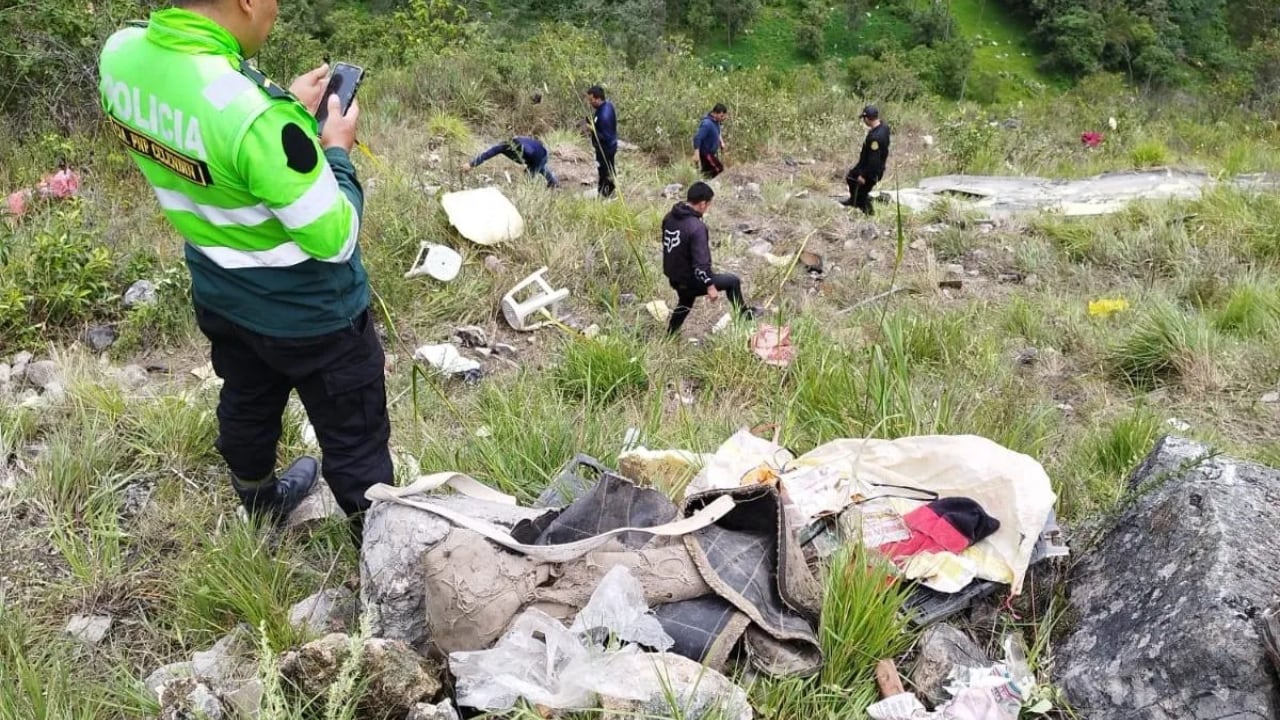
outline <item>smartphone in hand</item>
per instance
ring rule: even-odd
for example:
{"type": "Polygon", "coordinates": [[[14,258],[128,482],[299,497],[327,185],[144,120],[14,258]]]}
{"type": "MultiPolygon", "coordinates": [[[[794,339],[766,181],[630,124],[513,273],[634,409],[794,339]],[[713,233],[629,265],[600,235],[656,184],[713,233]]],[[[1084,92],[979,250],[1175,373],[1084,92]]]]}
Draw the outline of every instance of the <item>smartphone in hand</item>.
{"type": "Polygon", "coordinates": [[[324,126],[328,116],[328,108],[329,98],[333,95],[338,95],[340,103],[340,109],[343,115],[348,111],[362,81],[364,69],[358,66],[345,63],[337,63],[334,67],[318,108],[316,114],[318,125],[318,132],[323,133],[324,126]]]}

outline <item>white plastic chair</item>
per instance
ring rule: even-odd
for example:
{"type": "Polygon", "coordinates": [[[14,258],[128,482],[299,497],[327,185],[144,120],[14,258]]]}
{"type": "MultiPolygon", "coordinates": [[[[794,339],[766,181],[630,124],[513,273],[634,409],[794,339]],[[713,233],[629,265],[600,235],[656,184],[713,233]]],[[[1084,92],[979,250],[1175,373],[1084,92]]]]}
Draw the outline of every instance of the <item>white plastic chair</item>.
{"type": "Polygon", "coordinates": [[[543,278],[548,269],[545,266],[524,279],[507,293],[503,298],[501,304],[503,315],[509,325],[517,331],[532,331],[546,326],[555,321],[530,322],[528,318],[545,309],[549,309],[554,317],[554,306],[569,297],[569,290],[565,288],[556,290],[543,278]],[[525,300],[517,300],[516,296],[531,286],[534,292],[525,300]]]}
{"type": "Polygon", "coordinates": [[[420,245],[420,250],[410,270],[405,274],[405,278],[412,278],[424,275],[428,275],[440,281],[449,282],[458,276],[462,263],[462,257],[451,248],[423,241],[420,245]]]}

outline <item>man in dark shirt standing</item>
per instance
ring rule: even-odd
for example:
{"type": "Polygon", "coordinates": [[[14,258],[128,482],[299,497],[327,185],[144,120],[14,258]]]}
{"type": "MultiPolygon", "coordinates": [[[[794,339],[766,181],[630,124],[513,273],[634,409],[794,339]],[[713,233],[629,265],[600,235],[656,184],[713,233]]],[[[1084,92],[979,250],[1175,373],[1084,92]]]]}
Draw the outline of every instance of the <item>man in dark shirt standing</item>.
{"type": "Polygon", "coordinates": [[[702,218],[708,210],[714,197],[714,190],[704,182],[696,182],[689,188],[686,202],[677,203],[665,217],[662,224],[663,240],[663,270],[671,285],[678,295],[678,302],[669,320],[668,333],[674,335],[680,330],[698,297],[705,295],[715,302],[722,294],[727,296],[732,307],[744,317],[751,318],[756,312],[745,305],[739,277],[725,273],[713,273],[708,231],[702,218]]]}
{"type": "Polygon", "coordinates": [[[857,164],[849,172],[846,177],[850,192],[850,198],[841,202],[844,206],[856,207],[867,215],[875,215],[870,199],[872,190],[884,175],[890,146],[890,128],[881,121],[878,109],[874,106],[867,105],[859,117],[869,129],[857,164]]]}
{"type": "Polygon", "coordinates": [[[719,156],[721,150],[727,148],[722,136],[721,127],[728,114],[727,107],[723,104],[717,104],[708,115],[703,118],[693,141],[695,153],[695,164],[698,165],[703,176],[708,179],[714,178],[724,171],[724,167],[719,156]]]}
{"type": "Polygon", "coordinates": [[[601,86],[597,85],[587,89],[587,101],[594,110],[594,114],[590,119],[589,135],[595,152],[599,175],[598,190],[602,197],[611,197],[615,190],[615,160],[618,144],[616,113],[613,104],[606,99],[605,92],[601,86]]]}
{"type": "Polygon", "coordinates": [[[546,147],[536,138],[525,136],[516,136],[506,141],[494,145],[463,166],[463,171],[468,172],[498,155],[502,155],[525,166],[527,172],[531,177],[540,175],[546,180],[548,187],[554,188],[558,187],[558,180],[548,166],[549,154],[546,147]]]}

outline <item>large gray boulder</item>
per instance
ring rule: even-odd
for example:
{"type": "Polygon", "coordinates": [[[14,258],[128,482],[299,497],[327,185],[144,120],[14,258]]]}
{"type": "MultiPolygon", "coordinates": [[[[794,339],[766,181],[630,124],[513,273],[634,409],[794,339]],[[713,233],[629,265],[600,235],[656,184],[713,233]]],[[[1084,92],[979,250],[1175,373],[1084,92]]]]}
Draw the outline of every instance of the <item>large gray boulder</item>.
{"type": "Polygon", "coordinates": [[[1261,634],[1260,617],[1280,588],[1280,471],[1215,455],[1208,447],[1183,439],[1164,438],[1130,478],[1131,489],[1142,491],[1095,548],[1086,553],[1071,581],[1071,606],[1078,620],[1059,656],[1058,679],[1077,710],[1091,720],[1267,720],[1280,716],[1280,688],[1268,663],[1261,634]]]}

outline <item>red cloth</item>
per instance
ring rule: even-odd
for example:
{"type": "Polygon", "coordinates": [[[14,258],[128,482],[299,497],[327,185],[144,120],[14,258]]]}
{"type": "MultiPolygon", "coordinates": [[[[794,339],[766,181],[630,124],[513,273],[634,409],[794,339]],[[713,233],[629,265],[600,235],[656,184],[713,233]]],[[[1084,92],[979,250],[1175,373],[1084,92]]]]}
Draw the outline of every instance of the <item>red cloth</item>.
{"type": "Polygon", "coordinates": [[[919,508],[905,515],[903,519],[911,533],[911,537],[906,540],[890,543],[879,547],[878,551],[891,559],[895,560],[926,552],[948,552],[958,554],[970,547],[972,541],[927,505],[919,508]]]}
{"type": "Polygon", "coordinates": [[[1082,133],[1081,138],[1082,144],[1090,148],[1095,148],[1101,145],[1105,137],[1102,133],[1093,131],[1082,133]]]}

